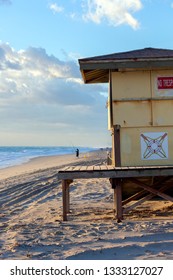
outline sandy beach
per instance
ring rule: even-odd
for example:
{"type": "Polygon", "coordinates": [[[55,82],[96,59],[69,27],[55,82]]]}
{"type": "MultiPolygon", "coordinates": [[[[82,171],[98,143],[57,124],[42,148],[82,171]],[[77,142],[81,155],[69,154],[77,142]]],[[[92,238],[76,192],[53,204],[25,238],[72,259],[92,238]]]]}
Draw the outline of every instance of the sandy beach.
{"type": "Polygon", "coordinates": [[[57,171],[66,165],[91,164],[98,164],[106,161],[106,151],[99,151],[83,154],[78,158],[73,155],[46,157],[42,157],[31,160],[27,163],[21,165],[0,170],[0,205],[1,209],[0,218],[0,259],[33,260],[76,260],[93,259],[97,260],[136,259],[141,260],[160,259],[164,260],[169,259],[173,259],[173,203],[165,201],[157,200],[143,204],[126,215],[124,221],[120,223],[116,222],[113,211],[113,193],[108,179],[75,180],[71,186],[71,211],[67,222],[62,222],[62,203],[61,182],[58,180],[57,171]]]}

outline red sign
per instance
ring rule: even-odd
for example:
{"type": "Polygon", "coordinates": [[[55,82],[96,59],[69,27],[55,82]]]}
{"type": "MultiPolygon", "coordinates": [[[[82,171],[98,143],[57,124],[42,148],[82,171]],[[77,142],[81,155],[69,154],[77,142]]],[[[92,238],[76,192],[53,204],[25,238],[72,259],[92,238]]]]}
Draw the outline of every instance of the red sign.
{"type": "Polygon", "coordinates": [[[173,77],[158,77],[157,79],[157,83],[158,89],[173,89],[173,77]]]}

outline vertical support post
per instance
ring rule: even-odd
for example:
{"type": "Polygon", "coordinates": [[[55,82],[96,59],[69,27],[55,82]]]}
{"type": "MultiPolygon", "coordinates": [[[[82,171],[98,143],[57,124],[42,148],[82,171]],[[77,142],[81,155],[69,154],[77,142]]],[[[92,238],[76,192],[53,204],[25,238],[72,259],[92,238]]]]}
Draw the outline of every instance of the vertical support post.
{"type": "Polygon", "coordinates": [[[63,211],[63,221],[67,221],[67,203],[68,205],[67,198],[67,182],[66,180],[62,180],[62,197],[63,211]]]}
{"type": "Polygon", "coordinates": [[[117,222],[121,222],[122,218],[123,220],[123,215],[122,200],[122,186],[120,180],[118,180],[116,187],[116,205],[117,209],[116,207],[117,217],[117,222]]]}
{"type": "Polygon", "coordinates": [[[66,189],[66,200],[67,202],[66,207],[67,213],[71,212],[70,211],[70,195],[69,184],[67,180],[66,189]]]}
{"type": "Polygon", "coordinates": [[[113,209],[115,215],[116,212],[116,188],[113,188],[113,209]]]}
{"type": "Polygon", "coordinates": [[[121,222],[123,218],[123,214],[122,199],[122,186],[121,179],[113,179],[111,180],[113,191],[114,189],[114,211],[116,211],[116,216],[117,222],[121,222]]]}
{"type": "Polygon", "coordinates": [[[67,206],[66,204],[67,208],[66,206],[67,210],[67,213],[70,213],[70,184],[74,181],[70,179],[69,179],[67,180],[66,181],[66,196],[67,206]]]}
{"type": "Polygon", "coordinates": [[[112,156],[113,160],[113,164],[118,167],[122,166],[121,165],[121,159],[120,142],[120,125],[117,125],[113,127],[112,138],[112,149],[113,153],[112,156]]]}
{"type": "Polygon", "coordinates": [[[67,180],[62,180],[62,194],[63,210],[63,221],[67,221],[67,215],[70,211],[70,185],[73,181],[74,180],[65,179],[67,180]]]}

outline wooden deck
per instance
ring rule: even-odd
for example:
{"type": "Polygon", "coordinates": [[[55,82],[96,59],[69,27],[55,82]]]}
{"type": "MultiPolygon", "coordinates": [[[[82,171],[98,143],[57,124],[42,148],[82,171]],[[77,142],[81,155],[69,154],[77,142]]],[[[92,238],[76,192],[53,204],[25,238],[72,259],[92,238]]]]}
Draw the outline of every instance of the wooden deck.
{"type": "Polygon", "coordinates": [[[63,209],[63,220],[66,221],[70,208],[70,196],[69,187],[74,179],[104,178],[109,178],[111,184],[114,191],[114,207],[116,214],[117,221],[121,221],[123,218],[123,213],[125,213],[147,200],[151,199],[155,196],[159,196],[166,200],[173,202],[173,197],[169,195],[164,193],[164,192],[170,188],[173,188],[173,174],[173,166],[153,166],[123,167],[116,167],[108,165],[95,165],[93,166],[70,166],[63,169],[58,172],[58,178],[62,180],[62,187],[63,209]],[[127,199],[122,200],[122,185],[125,180],[127,180],[143,189],[139,191],[127,199]],[[142,178],[152,178],[152,183],[149,184],[140,179],[142,178]],[[130,202],[137,199],[139,200],[132,205],[125,207],[130,202]]]}
{"type": "Polygon", "coordinates": [[[138,177],[163,176],[173,176],[173,166],[151,166],[125,167],[116,167],[109,165],[98,165],[94,166],[73,166],[67,167],[63,169],[58,172],[58,178],[61,179],[75,179],[96,178],[121,178],[138,177]]]}

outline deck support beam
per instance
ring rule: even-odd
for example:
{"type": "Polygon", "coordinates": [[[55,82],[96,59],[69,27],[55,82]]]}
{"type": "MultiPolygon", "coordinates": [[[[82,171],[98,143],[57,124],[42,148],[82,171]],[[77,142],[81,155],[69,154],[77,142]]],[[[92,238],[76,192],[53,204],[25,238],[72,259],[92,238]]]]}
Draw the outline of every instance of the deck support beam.
{"type": "MultiPolygon", "coordinates": [[[[143,190],[131,196],[124,200],[123,201],[123,206],[127,204],[132,201],[136,200],[140,201],[137,199],[139,199],[145,195],[146,195],[145,197],[149,200],[148,196],[148,192],[147,190],[143,190]]],[[[155,188],[162,184],[168,182],[166,181],[170,180],[170,177],[162,177],[162,178],[155,182],[155,183],[153,182],[151,186],[150,184],[150,187],[155,188]]],[[[164,191],[168,188],[170,188],[166,185],[163,187],[158,189],[158,190],[163,192],[164,191]]],[[[150,193],[149,197],[151,194],[151,200],[155,195],[150,193]]],[[[128,180],[131,181],[131,179],[128,180]]],[[[139,180],[138,181],[139,183],[139,180]]]]}
{"type": "Polygon", "coordinates": [[[145,190],[146,190],[154,195],[159,196],[166,200],[173,202],[173,197],[172,197],[169,195],[163,193],[162,191],[154,189],[155,188],[151,187],[144,183],[139,181],[140,180],[134,179],[136,178],[131,178],[131,181],[139,186],[140,186],[145,190]]]}
{"type": "MultiPolygon", "coordinates": [[[[169,199],[169,200],[173,202],[172,197],[164,194],[163,192],[168,189],[170,188],[170,186],[166,184],[158,189],[153,189],[164,183],[170,179],[170,177],[164,177],[157,182],[152,184],[152,187],[139,181],[135,179],[135,183],[144,188],[144,190],[138,193],[123,201],[123,205],[128,204],[128,202],[133,201],[134,199],[147,192],[149,192],[149,194],[147,194],[143,197],[135,202],[131,205],[126,207],[123,211],[124,213],[128,213],[131,210],[139,205],[140,205],[146,201],[150,200],[155,196],[157,195],[167,200],[169,199]],[[151,191],[152,189],[152,193],[151,191]]],[[[132,179],[130,180],[134,182],[134,180],[132,179]]]]}
{"type": "Polygon", "coordinates": [[[70,191],[69,189],[70,185],[73,181],[74,180],[69,180],[70,179],[66,180],[62,180],[62,195],[63,211],[63,221],[67,221],[67,215],[70,211],[70,191]]]}
{"type": "Polygon", "coordinates": [[[121,222],[123,218],[123,214],[122,199],[122,186],[121,179],[111,179],[110,182],[111,180],[112,187],[114,191],[114,210],[116,214],[116,216],[117,222],[121,222]]]}

